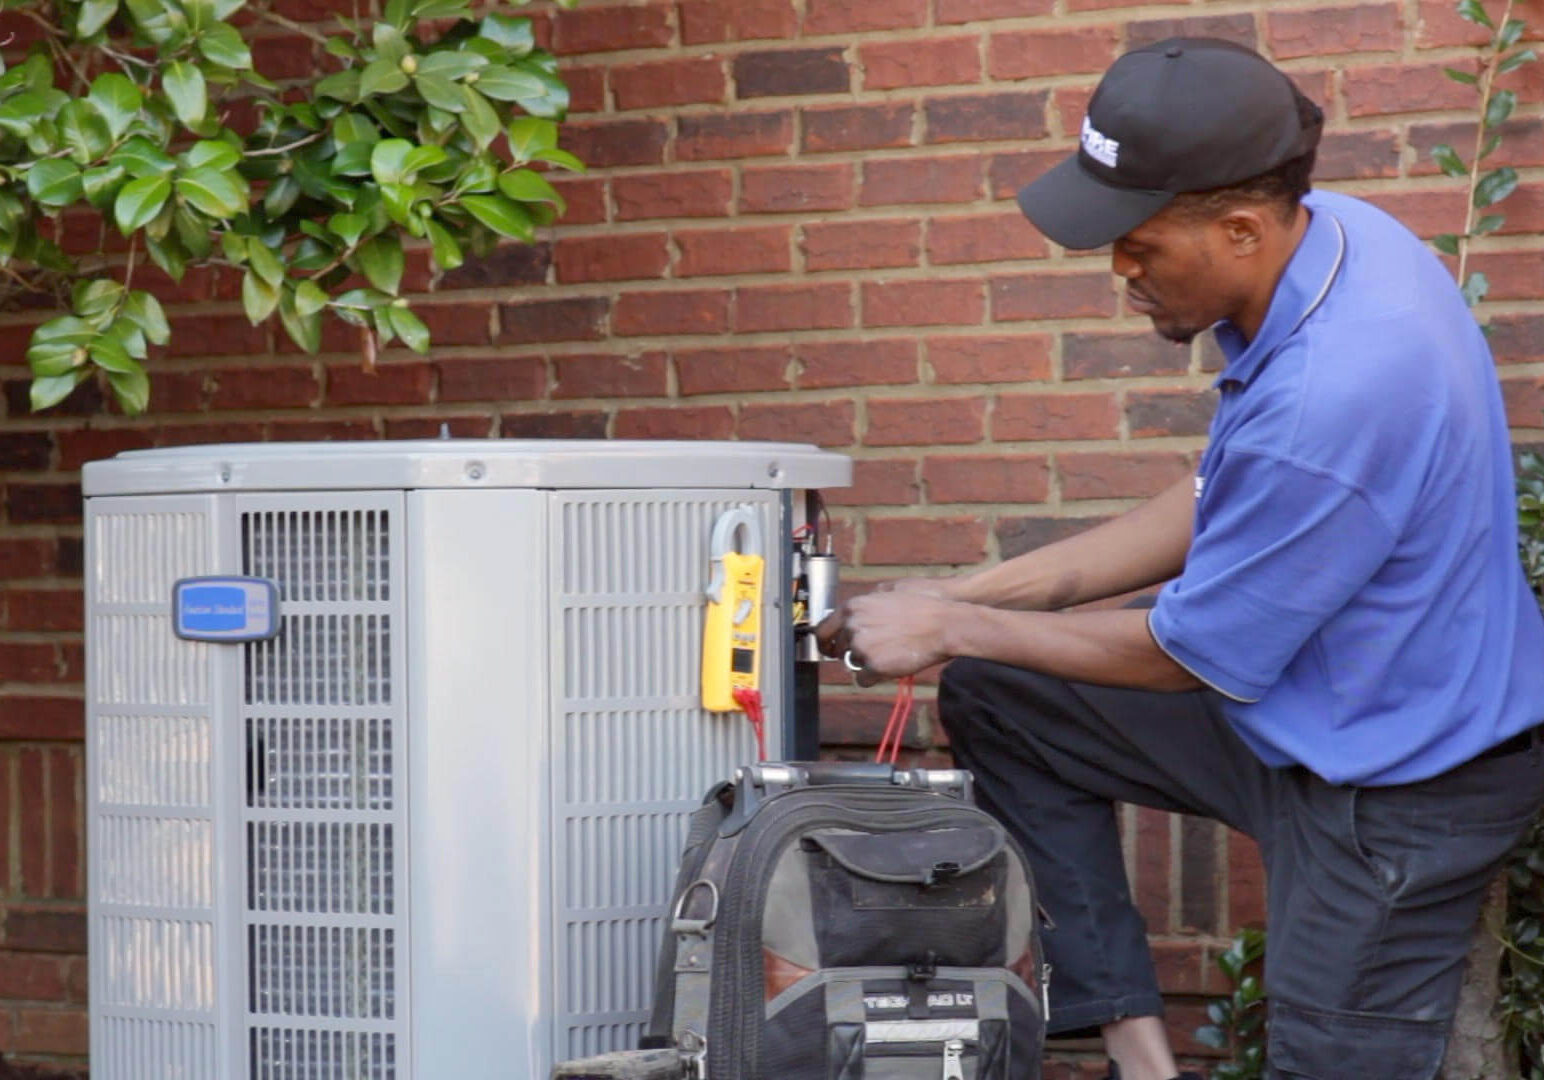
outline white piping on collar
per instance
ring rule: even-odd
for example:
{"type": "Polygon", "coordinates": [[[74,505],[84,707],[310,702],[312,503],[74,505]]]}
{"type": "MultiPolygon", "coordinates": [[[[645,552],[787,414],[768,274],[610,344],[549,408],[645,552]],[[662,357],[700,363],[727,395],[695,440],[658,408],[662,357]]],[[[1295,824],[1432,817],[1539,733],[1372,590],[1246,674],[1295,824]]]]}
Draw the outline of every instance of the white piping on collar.
{"type": "Polygon", "coordinates": [[[1335,216],[1327,211],[1322,211],[1327,215],[1337,231],[1338,248],[1333,265],[1327,275],[1319,292],[1287,334],[1283,336],[1283,340],[1294,335],[1325,300],[1343,264],[1346,251],[1346,235],[1343,226],[1335,216]]]}

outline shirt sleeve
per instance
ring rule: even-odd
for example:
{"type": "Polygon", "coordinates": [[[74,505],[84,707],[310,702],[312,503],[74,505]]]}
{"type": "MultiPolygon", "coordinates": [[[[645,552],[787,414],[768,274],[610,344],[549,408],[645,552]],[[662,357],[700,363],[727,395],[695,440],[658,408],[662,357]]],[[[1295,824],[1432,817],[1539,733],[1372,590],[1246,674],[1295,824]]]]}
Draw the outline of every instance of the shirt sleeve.
{"type": "Polygon", "coordinates": [[[1396,535],[1362,493],[1324,472],[1256,451],[1229,449],[1208,474],[1198,505],[1196,529],[1182,574],[1162,591],[1148,621],[1156,644],[1194,675],[1234,700],[1249,702],[1261,699],[1309,639],[1371,579],[1393,551],[1396,535]]]}

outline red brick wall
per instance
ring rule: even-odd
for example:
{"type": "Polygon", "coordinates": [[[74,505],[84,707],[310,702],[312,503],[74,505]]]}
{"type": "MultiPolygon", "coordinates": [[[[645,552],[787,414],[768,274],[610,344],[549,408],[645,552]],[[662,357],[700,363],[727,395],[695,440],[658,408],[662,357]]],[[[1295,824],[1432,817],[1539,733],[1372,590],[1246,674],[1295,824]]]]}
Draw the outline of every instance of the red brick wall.
{"type": "MultiPolygon", "coordinates": [[[[1476,36],[1444,0],[1351,3],[1075,0],[680,0],[676,3],[592,3],[547,18],[548,41],[565,57],[576,105],[566,142],[596,167],[563,185],[571,213],[538,247],[507,250],[445,276],[418,307],[436,334],[432,358],[388,351],[377,374],[361,374],[346,333],[329,334],[322,357],[299,356],[276,328],[247,326],[230,276],[198,272],[173,291],[176,342],[155,366],[153,413],[127,421],[87,390],[45,417],[27,414],[19,345],[38,313],[0,314],[0,486],[0,1052],[38,1061],[78,1065],[85,1054],[83,928],[79,465],[125,448],[201,441],[421,437],[446,424],[459,436],[787,439],[818,442],[857,459],[857,486],[831,495],[849,580],[865,581],[1006,557],[1113,514],[1187,470],[1201,446],[1209,409],[1209,352],[1165,346],[1120,307],[1104,257],[1052,249],[1015,214],[1011,192],[1067,151],[1097,73],[1124,48],[1179,32],[1223,35],[1262,49],[1292,73],[1329,114],[1319,181],[1379,201],[1426,236],[1461,223],[1462,195],[1427,159],[1433,142],[1472,146],[1468,92],[1440,76],[1443,64],[1464,64],[1476,36]]],[[[1126,817],[1132,875],[1156,941],[1182,1044],[1217,976],[1206,958],[1237,924],[1261,918],[1259,872],[1250,846],[1210,825],[1131,810],[1126,817]]],[[[1525,102],[1497,159],[1524,170],[1503,233],[1482,243],[1473,264],[1491,275],[1493,340],[1519,440],[1544,442],[1544,66],[1512,76],[1525,102]]],[[[875,739],[889,702],[831,676],[825,736],[834,753],[858,754],[875,739]]],[[[310,70],[309,42],[280,34],[260,44],[295,76],[310,70]]],[[[917,756],[939,757],[939,733],[925,692],[908,745],[917,756]]],[[[326,3],[280,0],[280,11],[317,19],[326,3]]],[[[1544,28],[1544,0],[1523,0],[1516,13],[1544,28]]]]}

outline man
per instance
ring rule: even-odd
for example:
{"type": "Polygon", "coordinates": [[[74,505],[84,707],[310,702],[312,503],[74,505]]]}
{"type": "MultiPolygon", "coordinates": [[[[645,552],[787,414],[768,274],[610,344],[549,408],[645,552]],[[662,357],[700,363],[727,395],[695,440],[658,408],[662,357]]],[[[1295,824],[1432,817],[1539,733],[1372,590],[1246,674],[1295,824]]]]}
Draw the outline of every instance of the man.
{"type": "Polygon", "coordinates": [[[1048,933],[1053,1031],[1101,1027],[1115,1077],[1165,1080],[1176,1075],[1142,923],[1127,894],[1111,800],[1215,817],[1258,839],[1268,872],[1270,1076],[1333,1080],[1422,1080],[1438,1072],[1481,892],[1544,798],[1544,623],[1518,566],[1510,446],[1487,345],[1443,265],[1400,225],[1365,202],[1307,189],[1323,115],[1279,72],[1250,50],[1207,39],[1175,39],[1131,52],[1114,63],[1091,100],[1078,153],[1021,192],[1020,208],[1051,239],[1076,250],[1109,245],[1130,306],[1176,343],[1213,326],[1226,360],[1210,439],[1196,474],[1125,515],[1076,537],[959,578],[909,582],[855,599],[820,628],[824,648],[865,668],[864,681],[910,673],[947,659],[938,704],[957,759],[976,774],[980,796],[1025,845],[1056,928],[1048,933]],[[1151,610],[1063,610],[1166,581],[1151,610]]]}

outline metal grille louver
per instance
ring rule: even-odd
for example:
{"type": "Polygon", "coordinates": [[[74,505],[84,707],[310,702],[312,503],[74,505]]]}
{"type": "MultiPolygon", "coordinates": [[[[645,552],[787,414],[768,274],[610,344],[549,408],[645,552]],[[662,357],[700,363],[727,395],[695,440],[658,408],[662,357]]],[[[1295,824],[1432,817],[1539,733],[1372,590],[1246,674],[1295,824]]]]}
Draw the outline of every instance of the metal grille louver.
{"type": "MultiPolygon", "coordinates": [[[[553,796],[551,829],[558,858],[554,868],[554,1052],[557,1060],[634,1047],[642,1034],[652,989],[653,967],[687,817],[709,787],[755,756],[754,740],[742,714],[710,715],[699,706],[703,603],[712,528],[720,513],[746,503],[757,507],[768,552],[769,601],[775,598],[780,498],[772,492],[596,492],[555,493],[550,546],[553,556],[556,703],[550,762],[553,796]]],[[[779,638],[764,634],[763,672],[770,692],[782,662],[779,638]]],[[[774,754],[779,721],[777,695],[769,692],[774,754]]]]}
{"type": "Polygon", "coordinates": [[[404,817],[400,748],[404,709],[392,673],[401,667],[401,643],[392,633],[401,623],[400,572],[391,554],[400,550],[400,500],[394,496],[349,496],[369,506],[346,507],[290,497],[281,508],[264,508],[251,496],[241,517],[243,572],[275,581],[279,588],[283,630],[277,638],[245,646],[243,682],[248,1020],[252,1080],[407,1080],[402,1001],[406,987],[402,893],[404,817]]]}
{"type": "Polygon", "coordinates": [[[218,810],[214,790],[215,745],[209,647],[175,640],[168,602],[175,579],[215,571],[211,503],[200,497],[162,497],[149,499],[95,499],[88,505],[86,599],[91,650],[87,679],[88,855],[93,1076],[106,1080],[206,1080],[218,1076],[217,945],[219,917],[214,875],[218,810]]]}

